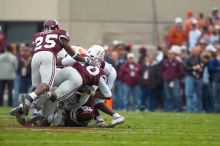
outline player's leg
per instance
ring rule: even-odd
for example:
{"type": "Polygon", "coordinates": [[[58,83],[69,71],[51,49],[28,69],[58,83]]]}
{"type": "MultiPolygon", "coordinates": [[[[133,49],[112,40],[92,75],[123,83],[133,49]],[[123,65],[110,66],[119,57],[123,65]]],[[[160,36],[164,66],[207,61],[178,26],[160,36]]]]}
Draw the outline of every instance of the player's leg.
{"type": "Polygon", "coordinates": [[[57,71],[55,76],[54,83],[54,89],[50,91],[46,94],[43,94],[46,96],[42,97],[41,97],[34,101],[30,108],[32,117],[35,117],[35,115],[38,115],[42,113],[39,113],[38,107],[44,105],[42,111],[44,116],[46,116],[51,115],[50,111],[52,111],[52,112],[54,111],[50,109],[55,106],[54,105],[55,102],[51,102],[52,104],[52,106],[51,106],[49,98],[51,98],[51,96],[56,96],[52,98],[57,101],[57,98],[61,100],[60,98],[64,97],[71,96],[78,86],[80,86],[82,82],[81,81],[79,76],[77,76],[76,71],[76,70],[71,67],[67,67],[57,71]]]}
{"type": "Polygon", "coordinates": [[[40,72],[40,78],[41,80],[39,84],[39,80],[35,80],[31,81],[33,82],[32,84],[36,87],[34,91],[29,94],[27,94],[22,98],[22,102],[23,108],[25,114],[28,114],[29,108],[32,102],[39,96],[48,91],[52,86],[54,81],[56,64],[56,59],[52,52],[44,51],[46,52],[38,52],[38,53],[34,55],[32,62],[32,73],[34,77],[36,77],[36,79],[39,79],[39,75],[40,72]],[[35,75],[35,71],[39,71],[39,73],[37,73],[37,75],[35,75]]]}
{"type": "Polygon", "coordinates": [[[44,103],[49,99],[43,96],[41,96],[35,100],[31,105],[30,108],[30,112],[31,118],[33,118],[37,116],[43,116],[42,111],[42,105],[46,104],[44,103]]]}
{"type": "MultiPolygon", "coordinates": [[[[48,97],[48,93],[47,93],[45,94],[44,94],[38,98],[31,104],[30,109],[30,113],[32,118],[33,118],[40,115],[42,116],[42,110],[40,110],[41,108],[44,104],[50,97],[48,97]]],[[[59,71],[61,71],[61,69],[56,68],[56,74],[54,80],[53,89],[51,90],[55,90],[58,85],[59,87],[59,83],[60,85],[64,80],[61,75],[60,73],[59,75],[59,71]]],[[[31,92],[35,90],[35,88],[33,88],[29,91],[31,92]]]]}
{"type": "Polygon", "coordinates": [[[51,91],[50,96],[51,94],[52,98],[56,98],[56,100],[61,101],[71,96],[82,84],[82,78],[78,71],[74,68],[70,67],[65,67],[67,68],[64,68],[60,71],[57,73],[56,78],[59,77],[59,79],[56,79],[54,84],[55,86],[58,85],[55,91],[51,91]]]}
{"type": "MultiPolygon", "coordinates": [[[[119,114],[117,113],[106,104],[103,99],[100,99],[95,97],[94,99],[93,97],[95,104],[95,110],[99,110],[98,109],[111,116],[112,117],[112,121],[110,125],[112,127],[113,127],[122,123],[125,121],[125,118],[119,114]]],[[[101,127],[102,120],[104,120],[101,116],[97,111],[94,112],[98,115],[94,115],[97,117],[95,119],[97,120],[96,124],[97,126],[100,125],[101,127]]]]}

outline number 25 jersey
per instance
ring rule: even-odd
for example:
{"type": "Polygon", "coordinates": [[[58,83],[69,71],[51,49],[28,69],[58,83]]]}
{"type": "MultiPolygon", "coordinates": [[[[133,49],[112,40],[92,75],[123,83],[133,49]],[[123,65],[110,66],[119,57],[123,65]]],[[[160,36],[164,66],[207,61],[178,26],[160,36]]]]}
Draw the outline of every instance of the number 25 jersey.
{"type": "Polygon", "coordinates": [[[70,39],[67,32],[61,29],[57,29],[59,30],[47,30],[40,32],[34,34],[33,37],[33,42],[32,42],[34,49],[34,53],[41,51],[49,51],[56,54],[63,48],[63,45],[61,39],[66,39],[68,42],[70,39]]]}

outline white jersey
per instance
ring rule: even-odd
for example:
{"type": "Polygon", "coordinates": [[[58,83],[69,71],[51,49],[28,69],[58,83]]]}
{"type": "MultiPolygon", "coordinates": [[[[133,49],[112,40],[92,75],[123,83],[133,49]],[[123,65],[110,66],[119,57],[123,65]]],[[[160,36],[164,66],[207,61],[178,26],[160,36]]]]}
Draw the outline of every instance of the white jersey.
{"type": "Polygon", "coordinates": [[[112,89],[115,79],[116,81],[117,74],[115,68],[110,64],[106,62],[105,63],[104,69],[103,69],[105,73],[107,76],[107,84],[110,89],[112,89]]]}

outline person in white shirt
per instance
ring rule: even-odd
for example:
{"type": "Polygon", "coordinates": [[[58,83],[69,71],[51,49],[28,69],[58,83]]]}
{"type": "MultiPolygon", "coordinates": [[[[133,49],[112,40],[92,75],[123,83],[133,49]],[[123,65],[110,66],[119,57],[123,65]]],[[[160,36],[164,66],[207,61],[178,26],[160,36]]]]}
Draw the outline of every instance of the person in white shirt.
{"type": "Polygon", "coordinates": [[[192,22],[192,27],[189,33],[189,48],[191,48],[191,49],[195,47],[196,46],[201,35],[201,31],[197,28],[197,23],[198,23],[196,19],[193,19],[192,22]]]}
{"type": "Polygon", "coordinates": [[[8,105],[10,106],[14,105],[12,103],[12,95],[13,83],[16,75],[16,71],[18,67],[18,61],[16,57],[16,56],[11,53],[12,49],[11,46],[8,46],[8,47],[4,53],[0,54],[0,106],[3,106],[3,99],[4,91],[7,84],[8,88],[8,105]]]}

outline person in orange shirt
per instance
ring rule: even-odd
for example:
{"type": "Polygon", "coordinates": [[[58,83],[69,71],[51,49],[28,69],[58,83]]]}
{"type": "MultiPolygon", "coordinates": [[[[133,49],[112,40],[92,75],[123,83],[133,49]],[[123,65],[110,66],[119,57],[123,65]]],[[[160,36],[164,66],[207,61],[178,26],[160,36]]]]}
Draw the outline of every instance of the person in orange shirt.
{"type": "Polygon", "coordinates": [[[198,23],[198,28],[201,32],[202,29],[206,24],[204,17],[204,14],[200,12],[198,15],[198,19],[197,17],[198,23]]]}
{"type": "Polygon", "coordinates": [[[182,18],[178,17],[176,17],[175,22],[175,26],[174,26],[169,30],[168,35],[168,46],[176,45],[180,45],[180,46],[184,44],[186,41],[186,36],[182,23],[182,18]]]}

